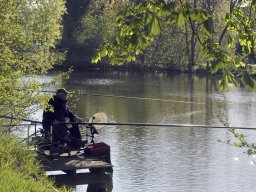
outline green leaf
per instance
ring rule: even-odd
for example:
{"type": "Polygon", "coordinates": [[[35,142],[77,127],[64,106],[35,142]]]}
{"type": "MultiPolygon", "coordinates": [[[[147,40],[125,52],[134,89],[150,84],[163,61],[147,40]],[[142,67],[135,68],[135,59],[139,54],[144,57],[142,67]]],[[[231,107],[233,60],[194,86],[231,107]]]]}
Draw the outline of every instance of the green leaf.
{"type": "Polygon", "coordinates": [[[99,60],[101,60],[100,55],[99,53],[97,54],[92,58],[91,62],[94,63],[98,63],[99,60]]]}
{"type": "Polygon", "coordinates": [[[182,12],[180,13],[179,14],[177,18],[177,22],[178,26],[181,26],[179,27],[184,26],[185,22],[185,18],[182,12]]]}
{"type": "Polygon", "coordinates": [[[226,24],[227,23],[230,21],[231,17],[230,13],[226,13],[225,20],[226,24]]]}
{"type": "Polygon", "coordinates": [[[178,4],[175,2],[170,2],[168,5],[169,10],[173,12],[177,11],[178,9],[178,4]]]}
{"type": "Polygon", "coordinates": [[[246,45],[242,47],[243,52],[247,55],[249,55],[251,52],[251,48],[247,43],[246,45]]]}
{"type": "Polygon", "coordinates": [[[203,30],[207,36],[211,36],[212,32],[212,26],[211,22],[212,24],[211,20],[207,19],[209,20],[204,21],[202,27],[203,30]]]}
{"type": "Polygon", "coordinates": [[[152,22],[152,18],[153,18],[151,14],[148,13],[150,12],[146,12],[145,19],[145,24],[147,25],[152,22]]]}
{"type": "Polygon", "coordinates": [[[228,74],[228,81],[232,83],[237,87],[238,85],[238,81],[237,80],[231,72],[228,72],[227,76],[228,74]]]}
{"type": "Polygon", "coordinates": [[[197,21],[202,22],[208,19],[209,17],[208,13],[206,11],[202,10],[200,10],[194,9],[191,14],[191,18],[197,21]]]}
{"type": "Polygon", "coordinates": [[[142,50],[138,49],[137,48],[135,54],[138,55],[142,53],[142,50]]]}
{"type": "Polygon", "coordinates": [[[252,89],[255,87],[255,82],[253,78],[252,80],[252,78],[248,72],[249,71],[244,71],[242,75],[241,79],[245,86],[252,89]]]}
{"type": "Polygon", "coordinates": [[[211,74],[215,74],[219,69],[218,65],[219,66],[217,63],[216,63],[212,64],[212,65],[210,69],[211,70],[211,74]]]}
{"type": "Polygon", "coordinates": [[[242,147],[243,145],[243,143],[241,142],[234,142],[234,146],[238,147],[242,147]]]}
{"type": "Polygon", "coordinates": [[[193,10],[190,15],[193,20],[200,20],[200,17],[197,10],[193,10]]]}
{"type": "Polygon", "coordinates": [[[223,74],[223,75],[219,81],[220,86],[220,90],[226,90],[228,86],[228,78],[227,74],[223,74]]]}
{"type": "Polygon", "coordinates": [[[137,58],[131,55],[129,55],[127,59],[128,62],[135,61],[136,59],[137,58]]]}
{"type": "Polygon", "coordinates": [[[228,36],[228,47],[232,46],[233,42],[233,38],[229,35],[228,36]]]}
{"type": "Polygon", "coordinates": [[[157,19],[155,16],[153,20],[152,20],[150,33],[154,35],[158,35],[160,32],[160,28],[158,19],[157,19]]]}
{"type": "Polygon", "coordinates": [[[101,57],[103,57],[107,56],[108,52],[108,50],[107,49],[103,49],[100,53],[101,57]]]}
{"type": "Polygon", "coordinates": [[[255,151],[251,150],[253,149],[249,149],[248,148],[247,153],[249,156],[255,154],[255,151]]]}
{"type": "Polygon", "coordinates": [[[244,62],[240,61],[240,65],[241,67],[245,67],[246,65],[244,62]]]}
{"type": "Polygon", "coordinates": [[[200,12],[199,12],[203,20],[204,19],[205,20],[209,18],[209,13],[208,12],[204,10],[200,10],[200,12]]]}

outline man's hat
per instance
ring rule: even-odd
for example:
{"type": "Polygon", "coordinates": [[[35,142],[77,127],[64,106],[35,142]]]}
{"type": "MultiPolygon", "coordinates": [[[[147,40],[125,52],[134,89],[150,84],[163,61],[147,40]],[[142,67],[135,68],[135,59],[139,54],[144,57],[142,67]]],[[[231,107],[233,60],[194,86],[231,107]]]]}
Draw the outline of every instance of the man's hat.
{"type": "Polygon", "coordinates": [[[68,94],[68,92],[65,88],[61,88],[56,90],[56,94],[61,93],[62,93],[68,94]]]}

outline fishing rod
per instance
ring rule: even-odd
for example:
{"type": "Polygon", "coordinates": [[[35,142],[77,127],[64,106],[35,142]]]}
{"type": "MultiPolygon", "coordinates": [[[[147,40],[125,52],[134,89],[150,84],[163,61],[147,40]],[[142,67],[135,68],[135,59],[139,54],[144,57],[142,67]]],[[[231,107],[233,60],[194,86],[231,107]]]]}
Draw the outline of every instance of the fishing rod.
{"type": "Polygon", "coordinates": [[[144,123],[110,123],[112,122],[106,123],[95,123],[86,122],[82,123],[60,123],[63,124],[71,124],[86,125],[90,124],[95,125],[101,125],[110,126],[114,125],[121,126],[130,126],[147,127],[172,127],[176,128],[180,127],[189,128],[199,128],[216,129],[231,129],[229,128],[237,129],[252,130],[256,130],[256,127],[248,127],[228,126],[230,127],[222,126],[217,126],[205,125],[187,124],[162,124],[144,123]]]}
{"type": "MultiPolygon", "coordinates": [[[[43,124],[41,123],[43,122],[29,119],[20,118],[3,115],[0,115],[0,118],[11,119],[11,120],[16,119],[20,119],[22,121],[33,123],[34,123],[43,124]]],[[[15,124],[14,126],[16,126],[15,124]]]]}
{"type": "MultiPolygon", "coordinates": [[[[227,129],[234,128],[232,129],[251,130],[256,130],[256,127],[250,127],[232,126],[216,126],[212,125],[192,124],[163,124],[145,123],[125,123],[107,122],[102,123],[92,122],[84,122],[80,123],[76,122],[67,122],[69,123],[63,122],[59,122],[59,124],[64,125],[70,125],[74,124],[81,125],[100,125],[111,126],[115,125],[120,126],[134,126],[143,127],[141,126],[148,127],[172,127],[176,128],[180,127],[189,128],[195,128],[220,129],[227,129]]],[[[43,124],[41,123],[43,122],[34,120],[28,119],[23,119],[21,120],[25,121],[38,124],[43,124]]],[[[5,116],[0,116],[0,118],[15,119],[17,119],[18,118],[5,116]]],[[[30,124],[22,124],[25,125],[32,125],[30,124]]],[[[19,125],[15,125],[13,126],[17,126],[19,125]]],[[[11,125],[6,125],[9,126],[11,125]]]]}
{"type": "MultiPolygon", "coordinates": [[[[106,97],[120,98],[125,99],[131,99],[144,100],[157,101],[166,102],[170,102],[183,103],[192,104],[205,105],[205,103],[197,102],[182,101],[169,99],[152,98],[144,97],[129,96],[119,95],[107,95],[103,94],[89,93],[80,93],[81,95],[88,96],[106,97]]],[[[51,93],[55,93],[54,91],[50,91],[44,90],[46,91],[42,91],[40,92],[51,93]]],[[[76,93],[74,92],[69,92],[72,93],[76,93]]]]}
{"type": "Polygon", "coordinates": [[[156,101],[169,102],[184,103],[192,103],[200,105],[205,105],[205,103],[195,102],[182,101],[167,99],[152,98],[142,97],[129,96],[115,95],[109,95],[95,94],[85,93],[81,95],[92,96],[96,96],[111,97],[118,98],[131,99],[146,100],[156,101]]]}

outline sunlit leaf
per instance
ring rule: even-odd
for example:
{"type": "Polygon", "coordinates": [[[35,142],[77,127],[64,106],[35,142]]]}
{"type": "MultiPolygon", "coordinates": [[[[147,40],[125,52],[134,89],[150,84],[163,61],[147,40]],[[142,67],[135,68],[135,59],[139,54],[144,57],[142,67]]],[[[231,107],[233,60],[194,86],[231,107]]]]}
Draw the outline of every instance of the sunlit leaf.
{"type": "Polygon", "coordinates": [[[92,61],[91,59],[92,63],[98,63],[99,60],[101,60],[100,54],[99,53],[97,54],[93,57],[92,56],[92,61]]]}
{"type": "Polygon", "coordinates": [[[242,147],[243,145],[243,143],[241,142],[234,142],[234,146],[238,147],[242,147]]]}
{"type": "Polygon", "coordinates": [[[184,26],[185,20],[185,18],[182,12],[180,13],[179,14],[177,18],[177,24],[180,26],[184,26]]]}
{"type": "Polygon", "coordinates": [[[228,36],[228,46],[230,47],[233,43],[233,39],[229,34],[228,36]]]}
{"type": "Polygon", "coordinates": [[[152,21],[150,33],[154,35],[158,35],[160,32],[160,28],[158,20],[155,16],[154,19],[152,21]]]}
{"type": "Polygon", "coordinates": [[[245,67],[247,65],[243,62],[241,61],[239,62],[241,67],[245,67]]]}
{"type": "Polygon", "coordinates": [[[228,87],[228,78],[227,74],[223,74],[220,80],[219,81],[220,86],[220,90],[226,90],[228,87]]]}
{"type": "Polygon", "coordinates": [[[108,50],[106,48],[104,49],[100,52],[101,57],[105,57],[108,53],[108,50]]]}

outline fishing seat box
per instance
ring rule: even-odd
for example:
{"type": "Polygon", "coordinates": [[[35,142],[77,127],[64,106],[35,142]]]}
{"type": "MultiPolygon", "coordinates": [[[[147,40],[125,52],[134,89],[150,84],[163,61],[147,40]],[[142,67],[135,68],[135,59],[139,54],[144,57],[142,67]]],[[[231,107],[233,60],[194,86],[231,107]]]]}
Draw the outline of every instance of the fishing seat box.
{"type": "Polygon", "coordinates": [[[110,146],[105,143],[101,142],[102,143],[97,143],[91,144],[89,145],[86,152],[89,156],[96,157],[103,157],[106,161],[106,162],[110,163],[110,146]]]}

